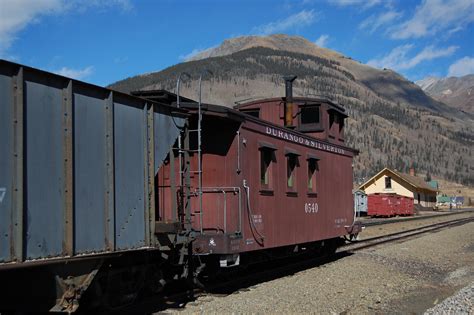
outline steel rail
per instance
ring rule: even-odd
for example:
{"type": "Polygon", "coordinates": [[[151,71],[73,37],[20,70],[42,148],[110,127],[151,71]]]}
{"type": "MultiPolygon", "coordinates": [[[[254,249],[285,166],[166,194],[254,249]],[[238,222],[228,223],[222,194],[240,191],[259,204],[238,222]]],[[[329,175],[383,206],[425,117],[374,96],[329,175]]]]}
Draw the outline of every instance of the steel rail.
{"type": "Polygon", "coordinates": [[[452,212],[441,214],[430,215],[414,217],[409,217],[394,219],[387,219],[378,221],[370,222],[365,222],[360,220],[356,221],[359,222],[364,226],[373,226],[389,224],[393,223],[406,222],[422,220],[427,219],[437,218],[441,218],[453,215],[466,213],[473,212],[473,210],[463,210],[465,211],[460,211],[452,212]]]}
{"type": "Polygon", "coordinates": [[[345,245],[339,248],[338,251],[356,251],[367,248],[372,247],[391,242],[402,240],[423,234],[439,230],[443,228],[448,227],[460,225],[474,221],[474,217],[467,217],[469,218],[464,218],[447,221],[419,227],[412,229],[394,233],[383,235],[362,240],[353,242],[345,245]]]}

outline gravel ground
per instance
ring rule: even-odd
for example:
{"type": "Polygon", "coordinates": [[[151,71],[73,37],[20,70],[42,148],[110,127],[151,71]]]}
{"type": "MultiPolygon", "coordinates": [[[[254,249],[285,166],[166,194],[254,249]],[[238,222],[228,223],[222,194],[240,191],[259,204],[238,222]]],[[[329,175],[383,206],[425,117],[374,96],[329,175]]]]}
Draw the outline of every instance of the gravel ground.
{"type": "Polygon", "coordinates": [[[425,312],[425,315],[451,314],[457,314],[461,315],[468,314],[474,314],[474,283],[471,283],[470,285],[464,288],[454,295],[446,299],[442,302],[438,304],[434,307],[429,309],[425,312]]]}
{"type": "Polygon", "coordinates": [[[419,238],[395,244],[388,244],[381,247],[364,250],[348,256],[341,257],[335,261],[288,276],[243,289],[226,296],[203,296],[179,309],[167,309],[167,313],[299,313],[361,314],[388,313],[394,314],[422,313],[453,294],[461,288],[474,282],[474,222],[461,226],[429,234],[419,238]]]}

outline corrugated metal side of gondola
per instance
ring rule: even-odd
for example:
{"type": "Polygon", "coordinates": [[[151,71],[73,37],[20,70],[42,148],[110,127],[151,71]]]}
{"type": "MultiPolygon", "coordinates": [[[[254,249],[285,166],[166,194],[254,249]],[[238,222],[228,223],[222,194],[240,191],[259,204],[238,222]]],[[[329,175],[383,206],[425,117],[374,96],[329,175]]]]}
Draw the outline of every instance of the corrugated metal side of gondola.
{"type": "Polygon", "coordinates": [[[71,257],[79,255],[103,253],[144,248],[154,246],[154,177],[176,139],[185,120],[182,112],[177,113],[176,109],[125,94],[35,69],[0,60],[0,264],[51,258],[71,257]]]}

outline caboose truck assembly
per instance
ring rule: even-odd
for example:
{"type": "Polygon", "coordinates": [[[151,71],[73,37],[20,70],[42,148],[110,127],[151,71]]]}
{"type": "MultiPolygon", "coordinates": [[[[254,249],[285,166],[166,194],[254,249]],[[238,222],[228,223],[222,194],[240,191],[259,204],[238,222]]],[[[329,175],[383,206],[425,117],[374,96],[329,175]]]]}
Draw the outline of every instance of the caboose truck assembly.
{"type": "Polygon", "coordinates": [[[361,227],[355,224],[352,200],[352,158],[358,152],[344,145],[344,108],[326,99],[293,97],[291,84],[296,77],[287,77],[286,96],[241,104],[232,109],[193,101],[165,91],[141,91],[132,96],[6,61],[0,60],[0,281],[0,311],[28,310],[75,311],[84,298],[91,307],[113,308],[133,302],[139,293],[155,294],[161,291],[166,283],[178,279],[196,280],[199,273],[250,263],[265,257],[275,257],[302,250],[333,251],[346,237],[357,234],[361,227]]]}

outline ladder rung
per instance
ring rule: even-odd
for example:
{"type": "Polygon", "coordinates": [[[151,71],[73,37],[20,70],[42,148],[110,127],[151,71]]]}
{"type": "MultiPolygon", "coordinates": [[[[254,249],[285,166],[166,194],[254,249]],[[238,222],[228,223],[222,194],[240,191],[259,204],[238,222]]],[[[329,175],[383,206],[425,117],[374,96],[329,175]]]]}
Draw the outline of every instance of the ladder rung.
{"type": "Polygon", "coordinates": [[[202,150],[198,149],[180,149],[181,152],[199,152],[202,150]]]}
{"type": "Polygon", "coordinates": [[[188,130],[188,132],[198,132],[201,130],[199,129],[192,129],[188,130]]]}

